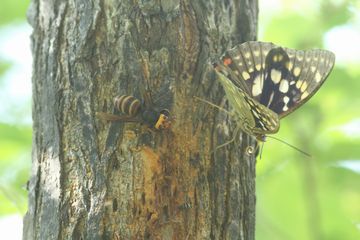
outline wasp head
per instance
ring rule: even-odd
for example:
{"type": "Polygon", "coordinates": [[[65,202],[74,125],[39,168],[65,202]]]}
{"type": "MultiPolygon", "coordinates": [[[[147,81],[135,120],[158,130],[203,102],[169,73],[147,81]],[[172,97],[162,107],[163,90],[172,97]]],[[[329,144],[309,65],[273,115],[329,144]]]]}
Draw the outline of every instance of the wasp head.
{"type": "Polygon", "coordinates": [[[165,129],[169,129],[171,126],[172,120],[175,118],[171,117],[169,110],[165,109],[164,109],[160,111],[160,114],[158,119],[155,125],[155,129],[161,130],[165,129]]]}

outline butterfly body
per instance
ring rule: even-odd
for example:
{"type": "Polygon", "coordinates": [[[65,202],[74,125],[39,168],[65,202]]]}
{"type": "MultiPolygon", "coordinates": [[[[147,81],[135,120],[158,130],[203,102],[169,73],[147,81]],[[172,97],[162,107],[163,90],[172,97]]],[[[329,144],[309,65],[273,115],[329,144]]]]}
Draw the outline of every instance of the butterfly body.
{"type": "Polygon", "coordinates": [[[279,129],[280,124],[279,119],[277,114],[270,110],[266,109],[266,107],[250,97],[247,93],[240,88],[233,84],[223,75],[219,73],[219,79],[223,86],[227,97],[231,105],[235,110],[233,115],[235,122],[240,123],[239,127],[245,132],[250,135],[255,136],[258,140],[263,141],[265,140],[265,134],[271,134],[276,133],[279,129]],[[260,114],[265,111],[267,111],[267,115],[260,114]]]}
{"type": "Polygon", "coordinates": [[[227,51],[219,62],[213,64],[219,80],[223,87],[230,104],[233,108],[235,112],[235,120],[243,131],[255,137],[260,141],[264,141],[266,135],[275,133],[279,130],[280,124],[280,119],[284,117],[299,107],[305,102],[318,90],[325,80],[333,67],[335,59],[334,54],[329,51],[317,49],[304,51],[285,48],[280,47],[271,43],[252,41],[254,42],[246,42],[227,51]]]}

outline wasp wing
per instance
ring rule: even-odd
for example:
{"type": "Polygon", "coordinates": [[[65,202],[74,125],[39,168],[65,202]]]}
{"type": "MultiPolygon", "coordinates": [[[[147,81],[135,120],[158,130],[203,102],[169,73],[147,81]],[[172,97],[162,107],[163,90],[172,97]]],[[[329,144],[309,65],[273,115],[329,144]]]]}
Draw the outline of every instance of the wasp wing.
{"type": "Polygon", "coordinates": [[[140,120],[136,118],[129,116],[123,116],[111,114],[103,112],[97,112],[96,115],[99,118],[103,120],[110,121],[114,121],[131,122],[140,122],[140,120]]]}

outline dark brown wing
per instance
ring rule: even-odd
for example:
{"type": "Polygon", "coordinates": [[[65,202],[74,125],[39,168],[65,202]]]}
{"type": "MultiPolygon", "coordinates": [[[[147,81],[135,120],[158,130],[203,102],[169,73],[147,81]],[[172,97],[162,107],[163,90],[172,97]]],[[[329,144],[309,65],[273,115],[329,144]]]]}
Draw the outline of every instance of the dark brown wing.
{"type": "Polygon", "coordinates": [[[250,41],[237,46],[227,51],[222,58],[222,61],[214,66],[224,74],[233,84],[241,89],[254,99],[278,114],[280,118],[284,117],[299,107],[309,99],[320,87],[326,79],[334,65],[335,59],[335,55],[329,51],[317,49],[304,51],[280,47],[272,43],[250,41]]]}

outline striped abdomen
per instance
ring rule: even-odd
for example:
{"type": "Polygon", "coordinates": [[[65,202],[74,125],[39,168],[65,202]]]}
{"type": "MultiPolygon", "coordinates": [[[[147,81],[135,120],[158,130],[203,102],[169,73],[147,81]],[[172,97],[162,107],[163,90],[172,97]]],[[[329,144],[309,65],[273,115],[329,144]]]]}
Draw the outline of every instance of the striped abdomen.
{"type": "Polygon", "coordinates": [[[141,105],[141,101],[136,98],[132,96],[126,95],[123,95],[115,97],[114,102],[115,107],[121,112],[127,115],[131,116],[135,116],[139,113],[141,105]]]}

